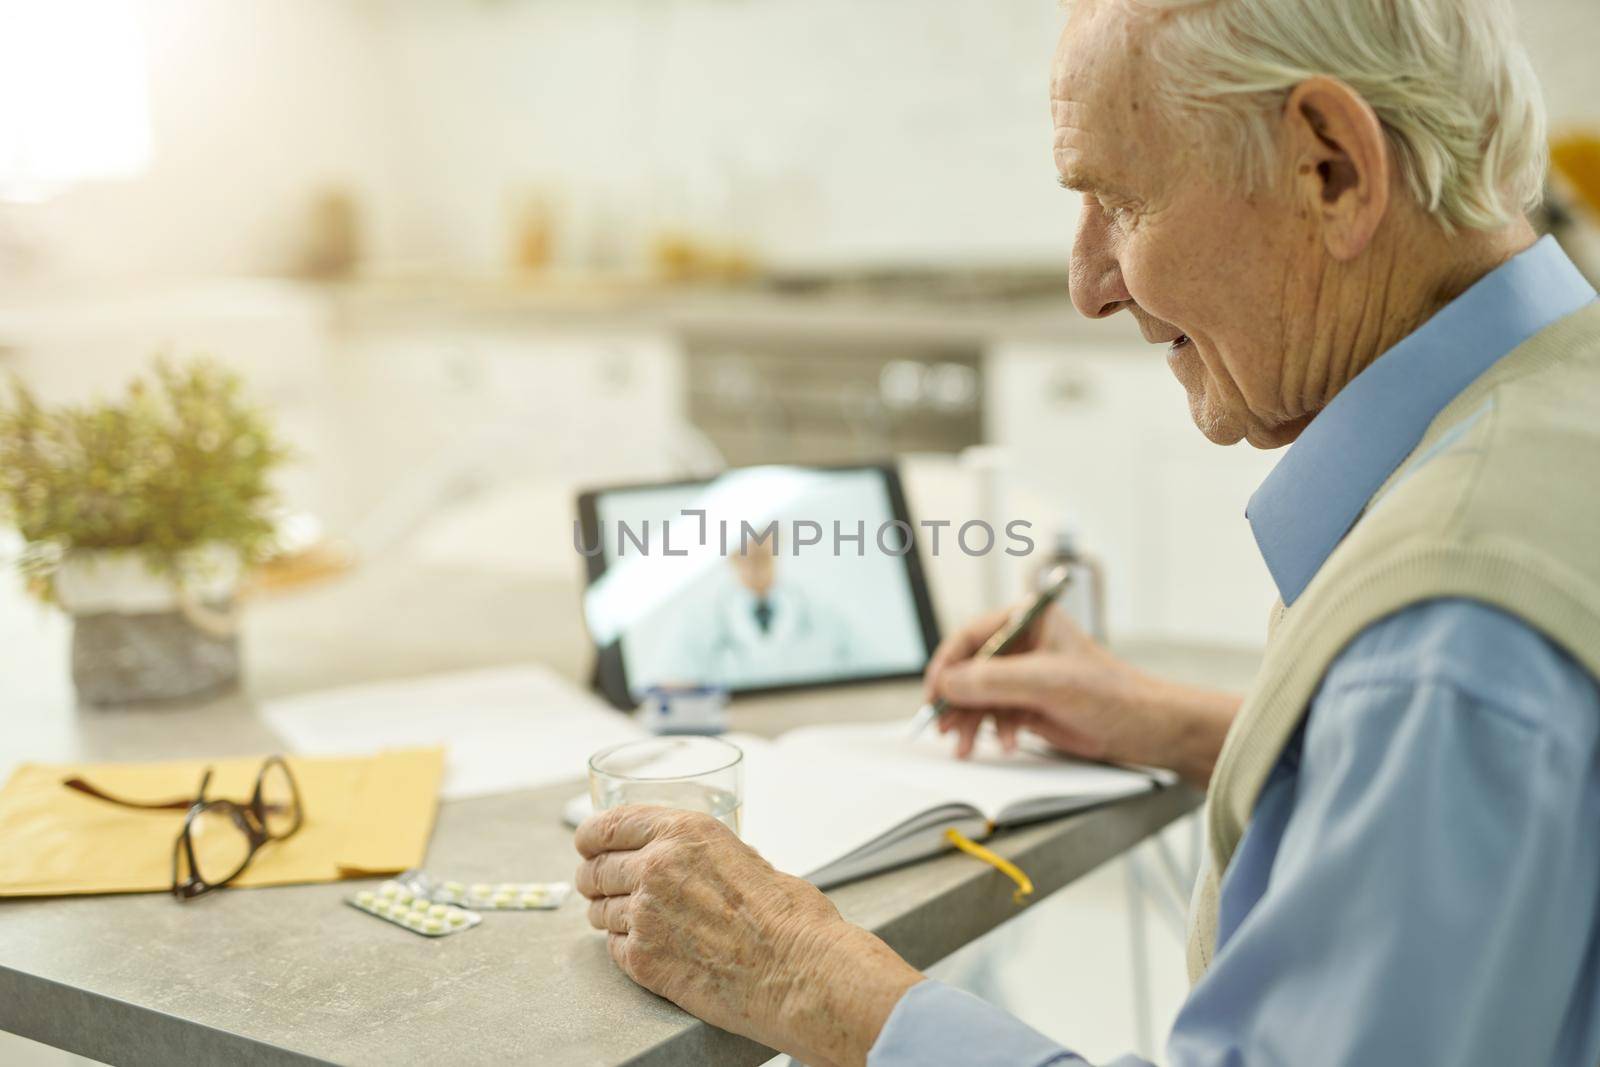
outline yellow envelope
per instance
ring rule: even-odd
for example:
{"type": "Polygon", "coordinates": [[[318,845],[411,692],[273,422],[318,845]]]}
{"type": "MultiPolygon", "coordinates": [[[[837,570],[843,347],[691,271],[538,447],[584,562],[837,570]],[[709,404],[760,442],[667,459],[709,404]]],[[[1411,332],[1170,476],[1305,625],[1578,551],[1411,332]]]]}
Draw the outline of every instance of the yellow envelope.
{"type": "MultiPolygon", "coordinates": [[[[193,796],[207,767],[213,772],[206,797],[248,803],[263,757],[143,764],[21,765],[0,792],[0,896],[16,896],[161,891],[171,889],[173,849],[185,815],[180,811],[144,811],[123,807],[65,788],[63,781],[76,775],[107,793],[131,800],[163,801],[193,796]]],[[[421,865],[433,825],[443,767],[442,748],[387,751],[371,757],[341,758],[285,757],[302,795],[303,825],[291,839],[265,844],[233,885],[246,887],[326,881],[399,871],[421,865]]]]}

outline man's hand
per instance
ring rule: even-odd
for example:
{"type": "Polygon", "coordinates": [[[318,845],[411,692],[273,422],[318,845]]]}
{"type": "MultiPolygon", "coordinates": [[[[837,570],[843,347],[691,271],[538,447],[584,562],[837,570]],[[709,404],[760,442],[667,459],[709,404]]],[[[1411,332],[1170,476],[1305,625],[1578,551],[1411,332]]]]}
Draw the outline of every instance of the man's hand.
{"type": "Polygon", "coordinates": [[[983,615],[944,640],[925,673],[926,698],[944,697],[952,707],[939,718],[939,732],[957,735],[957,757],[969,756],[983,719],[993,717],[1000,741],[1008,750],[1015,747],[1018,731],[1026,728],[1063,752],[1080,757],[1171,768],[1196,786],[1205,786],[1239,702],[1238,696],[1164,682],[1144,674],[1095,643],[1057,606],[1047,611],[1011,654],[980,661],[971,657],[1013,614],[1009,609],[983,615]]]}
{"type": "Polygon", "coordinates": [[[635,981],[708,1022],[817,1064],[862,1062],[896,1001],[922,976],[868,932],[845,922],[829,900],[811,884],[778,872],[711,815],[656,807],[628,806],[600,812],[580,825],[575,843],[582,858],[575,887],[588,899],[590,924],[606,931],[611,958],[635,981]]]}

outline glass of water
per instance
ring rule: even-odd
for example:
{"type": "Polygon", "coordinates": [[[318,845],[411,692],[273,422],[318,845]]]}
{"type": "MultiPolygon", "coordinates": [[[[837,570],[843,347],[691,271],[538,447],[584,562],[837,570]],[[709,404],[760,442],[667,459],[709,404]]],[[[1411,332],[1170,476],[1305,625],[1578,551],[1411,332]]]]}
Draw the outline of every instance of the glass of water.
{"type": "Polygon", "coordinates": [[[736,833],[740,833],[744,767],[743,751],[727,741],[707,736],[663,736],[627,742],[597,752],[589,761],[590,794],[596,812],[627,804],[643,804],[710,813],[736,833]]]}

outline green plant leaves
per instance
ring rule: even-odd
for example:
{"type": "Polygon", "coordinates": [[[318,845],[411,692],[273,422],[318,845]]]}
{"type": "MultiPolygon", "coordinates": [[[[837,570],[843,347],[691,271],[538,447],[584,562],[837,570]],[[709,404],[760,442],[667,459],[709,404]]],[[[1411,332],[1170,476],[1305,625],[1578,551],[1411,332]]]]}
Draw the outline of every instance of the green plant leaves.
{"type": "Polygon", "coordinates": [[[0,510],[30,544],[30,561],[74,549],[135,548],[145,553],[152,568],[170,572],[183,551],[208,542],[233,546],[249,564],[270,551],[273,536],[271,472],[289,456],[264,413],[247,401],[241,378],[209,358],[180,362],[158,359],[149,377],[132,381],[119,401],[45,408],[21,381],[13,378],[9,402],[0,401],[0,510]]]}

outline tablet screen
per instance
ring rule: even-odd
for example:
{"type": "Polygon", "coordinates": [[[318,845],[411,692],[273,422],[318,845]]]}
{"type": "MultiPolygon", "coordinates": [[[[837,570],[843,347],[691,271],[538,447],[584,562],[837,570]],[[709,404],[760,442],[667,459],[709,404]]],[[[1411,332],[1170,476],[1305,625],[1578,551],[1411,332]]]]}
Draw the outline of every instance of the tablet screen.
{"type": "Polygon", "coordinates": [[[591,581],[585,600],[586,619],[598,645],[615,647],[628,698],[636,701],[651,685],[709,685],[744,691],[917,674],[924,667],[936,638],[904,502],[893,469],[765,467],[734,471],[707,482],[625,488],[584,495],[580,550],[589,558],[591,581]]]}

